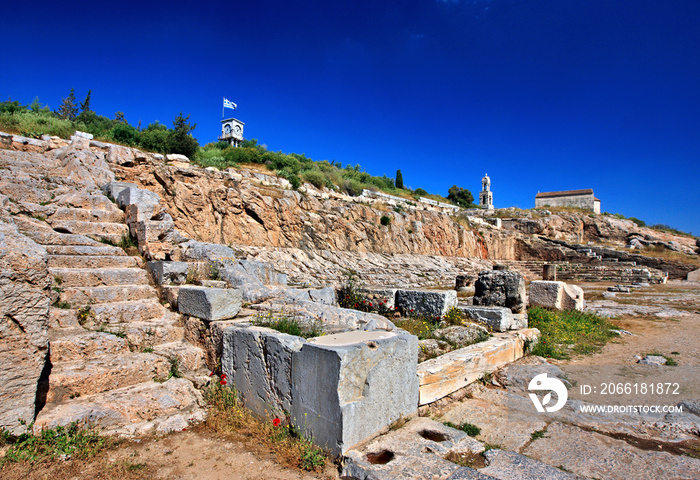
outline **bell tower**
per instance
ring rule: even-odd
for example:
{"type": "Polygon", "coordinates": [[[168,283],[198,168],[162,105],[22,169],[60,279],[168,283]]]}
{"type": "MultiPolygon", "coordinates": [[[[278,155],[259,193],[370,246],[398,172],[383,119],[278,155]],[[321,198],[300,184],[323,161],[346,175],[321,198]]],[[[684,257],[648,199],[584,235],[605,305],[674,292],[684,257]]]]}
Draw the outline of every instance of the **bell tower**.
{"type": "Polygon", "coordinates": [[[486,173],[482,180],[482,190],[479,195],[479,204],[481,208],[489,209],[490,210],[494,209],[493,202],[493,195],[490,189],[491,180],[486,173]]]}

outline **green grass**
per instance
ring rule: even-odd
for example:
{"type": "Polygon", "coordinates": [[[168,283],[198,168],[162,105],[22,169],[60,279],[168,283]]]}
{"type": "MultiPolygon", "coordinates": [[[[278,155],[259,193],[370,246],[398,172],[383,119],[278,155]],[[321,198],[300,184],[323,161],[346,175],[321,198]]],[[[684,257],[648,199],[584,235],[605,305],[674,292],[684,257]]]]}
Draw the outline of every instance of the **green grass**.
{"type": "Polygon", "coordinates": [[[74,422],[66,426],[59,426],[54,429],[44,429],[38,435],[32,432],[33,424],[27,425],[27,431],[17,436],[13,436],[3,430],[0,436],[2,443],[10,446],[5,455],[0,461],[0,466],[7,462],[37,462],[51,460],[63,455],[68,455],[78,458],[91,458],[101,450],[109,446],[112,441],[105,437],[100,436],[95,429],[74,422]]]}
{"type": "Polygon", "coordinates": [[[567,359],[572,354],[591,354],[599,351],[606,342],[618,334],[610,330],[614,327],[608,319],[593,314],[573,310],[557,312],[538,307],[533,307],[528,310],[528,320],[530,328],[536,328],[540,330],[541,336],[537,344],[532,350],[532,354],[557,359],[567,359]]]}
{"type": "Polygon", "coordinates": [[[468,423],[464,423],[460,425],[457,425],[451,422],[442,422],[447,426],[454,429],[461,430],[468,434],[469,436],[474,437],[478,436],[481,432],[480,428],[474,424],[468,423]]]}
{"type": "Polygon", "coordinates": [[[262,326],[287,334],[305,338],[317,337],[323,334],[320,322],[316,322],[309,324],[303,323],[291,316],[276,314],[269,312],[268,314],[256,316],[253,322],[255,326],[262,326]]]}

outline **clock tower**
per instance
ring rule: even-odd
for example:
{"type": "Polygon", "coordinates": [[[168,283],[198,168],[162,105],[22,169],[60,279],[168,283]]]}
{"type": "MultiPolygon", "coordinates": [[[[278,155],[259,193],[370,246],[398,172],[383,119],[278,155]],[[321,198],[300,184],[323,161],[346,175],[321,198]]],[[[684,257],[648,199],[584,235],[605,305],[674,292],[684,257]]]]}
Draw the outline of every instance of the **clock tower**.
{"type": "Polygon", "coordinates": [[[222,126],[222,132],[218,139],[220,141],[225,141],[237,148],[243,140],[243,129],[244,123],[234,118],[221,120],[222,126]]]}

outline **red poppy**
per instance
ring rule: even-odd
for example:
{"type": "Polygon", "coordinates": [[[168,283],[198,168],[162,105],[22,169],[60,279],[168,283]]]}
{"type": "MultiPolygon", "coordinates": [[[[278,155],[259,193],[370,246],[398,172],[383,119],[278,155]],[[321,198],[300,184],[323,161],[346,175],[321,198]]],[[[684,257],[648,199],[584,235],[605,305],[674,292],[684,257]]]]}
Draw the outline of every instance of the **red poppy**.
{"type": "Polygon", "coordinates": [[[227,383],[228,382],[224,379],[222,379],[221,381],[220,379],[220,384],[222,385],[226,385],[227,383]]]}
{"type": "Polygon", "coordinates": [[[227,377],[228,376],[224,373],[222,373],[221,378],[222,379],[226,379],[227,377]]]}
{"type": "Polygon", "coordinates": [[[214,372],[210,372],[209,377],[210,375],[210,377],[214,375],[214,372]]]}
{"type": "Polygon", "coordinates": [[[280,426],[281,422],[282,421],[278,418],[274,418],[272,422],[274,424],[272,425],[276,427],[280,426]]]}
{"type": "Polygon", "coordinates": [[[369,303],[369,306],[372,307],[373,306],[372,303],[369,303]]]}

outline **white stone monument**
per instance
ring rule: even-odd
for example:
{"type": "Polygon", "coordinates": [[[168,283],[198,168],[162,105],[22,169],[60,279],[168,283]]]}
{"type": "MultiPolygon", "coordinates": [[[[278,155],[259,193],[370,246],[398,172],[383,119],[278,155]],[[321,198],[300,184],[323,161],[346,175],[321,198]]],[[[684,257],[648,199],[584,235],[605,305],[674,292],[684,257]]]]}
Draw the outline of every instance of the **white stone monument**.
{"type": "Polygon", "coordinates": [[[486,173],[482,180],[482,190],[479,195],[479,204],[481,208],[489,209],[490,210],[494,209],[493,202],[493,195],[490,189],[491,180],[486,173]]]}

